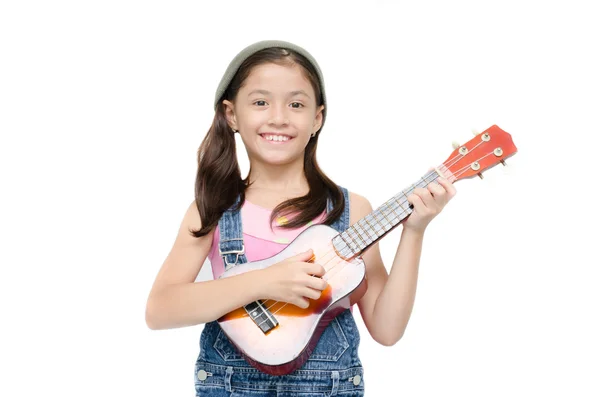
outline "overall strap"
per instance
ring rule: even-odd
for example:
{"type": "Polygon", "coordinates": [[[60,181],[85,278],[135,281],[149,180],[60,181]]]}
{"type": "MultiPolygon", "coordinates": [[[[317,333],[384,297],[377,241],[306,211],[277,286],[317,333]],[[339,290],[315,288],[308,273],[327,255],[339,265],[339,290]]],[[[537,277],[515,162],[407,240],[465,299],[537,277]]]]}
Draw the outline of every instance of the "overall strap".
{"type": "Polygon", "coordinates": [[[235,212],[233,209],[240,199],[238,195],[234,204],[224,212],[218,222],[220,238],[219,243],[219,254],[223,259],[225,266],[225,270],[229,270],[233,265],[246,263],[247,261],[243,239],[243,232],[241,214],[241,208],[235,212]]]}
{"type": "MultiPolygon", "coordinates": [[[[350,209],[349,194],[347,189],[343,187],[338,185],[338,187],[343,191],[344,199],[345,203],[343,212],[341,216],[330,226],[335,229],[340,233],[344,231],[349,227],[350,219],[350,209]]],[[[333,209],[333,205],[330,199],[328,197],[327,204],[327,214],[333,209]]]]}

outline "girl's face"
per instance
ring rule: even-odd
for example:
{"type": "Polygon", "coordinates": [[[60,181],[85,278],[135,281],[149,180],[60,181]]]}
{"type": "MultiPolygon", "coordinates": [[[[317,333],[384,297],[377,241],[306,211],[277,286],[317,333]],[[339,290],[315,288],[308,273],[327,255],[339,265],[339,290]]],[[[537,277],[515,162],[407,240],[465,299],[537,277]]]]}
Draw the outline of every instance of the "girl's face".
{"type": "Polygon", "coordinates": [[[303,156],[304,150],[312,136],[321,126],[323,105],[317,108],[315,93],[309,81],[304,77],[300,66],[283,66],[267,63],[255,67],[239,90],[233,103],[225,99],[225,113],[230,127],[239,131],[251,159],[274,164],[284,164],[303,156]]]}

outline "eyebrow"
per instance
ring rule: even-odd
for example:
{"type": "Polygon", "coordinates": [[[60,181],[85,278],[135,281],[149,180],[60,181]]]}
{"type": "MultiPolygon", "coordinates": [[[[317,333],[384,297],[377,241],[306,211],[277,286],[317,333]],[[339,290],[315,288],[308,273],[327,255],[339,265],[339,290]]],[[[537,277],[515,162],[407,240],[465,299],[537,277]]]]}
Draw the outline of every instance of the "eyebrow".
{"type": "MultiPolygon", "coordinates": [[[[269,91],[260,89],[257,89],[252,91],[247,95],[250,96],[257,93],[264,95],[268,95],[272,94],[269,91]]],[[[310,96],[303,90],[297,90],[289,92],[289,96],[302,95],[306,96],[306,97],[310,98],[310,96]]]]}

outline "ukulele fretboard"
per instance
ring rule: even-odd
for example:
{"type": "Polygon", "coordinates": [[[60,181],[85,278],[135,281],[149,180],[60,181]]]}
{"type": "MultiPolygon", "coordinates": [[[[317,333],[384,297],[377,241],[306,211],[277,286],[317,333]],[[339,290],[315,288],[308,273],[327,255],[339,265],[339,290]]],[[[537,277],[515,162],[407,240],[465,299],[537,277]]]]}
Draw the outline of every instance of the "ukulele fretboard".
{"type": "Polygon", "coordinates": [[[424,176],[416,183],[397,194],[366,216],[332,239],[332,242],[339,255],[347,261],[360,254],[383,237],[393,229],[399,225],[402,221],[412,213],[412,206],[407,199],[410,194],[418,187],[424,188],[430,183],[436,179],[439,175],[436,171],[432,171],[424,176]]]}

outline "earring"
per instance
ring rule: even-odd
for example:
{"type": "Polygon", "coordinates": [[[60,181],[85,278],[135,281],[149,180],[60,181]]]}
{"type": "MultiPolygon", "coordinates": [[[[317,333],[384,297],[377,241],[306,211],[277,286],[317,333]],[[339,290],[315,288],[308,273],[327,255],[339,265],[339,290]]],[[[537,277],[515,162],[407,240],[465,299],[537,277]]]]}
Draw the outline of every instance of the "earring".
{"type": "Polygon", "coordinates": [[[232,130],[234,134],[238,132],[238,130],[236,129],[232,129],[232,130]]]}
{"type": "Polygon", "coordinates": [[[311,133],[311,137],[315,137],[316,136],[316,132],[312,134],[311,133]]]}

